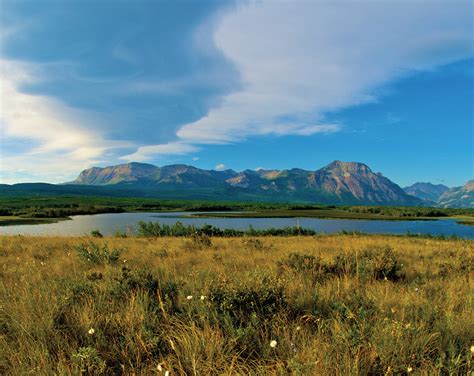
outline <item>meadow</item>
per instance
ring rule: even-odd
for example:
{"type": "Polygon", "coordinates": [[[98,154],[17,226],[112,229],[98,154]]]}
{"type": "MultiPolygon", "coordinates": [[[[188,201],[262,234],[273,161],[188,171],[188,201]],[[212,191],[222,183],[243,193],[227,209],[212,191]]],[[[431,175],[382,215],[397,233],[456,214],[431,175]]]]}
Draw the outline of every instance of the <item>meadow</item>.
{"type": "Polygon", "coordinates": [[[474,242],[465,240],[349,234],[294,236],[252,236],[218,237],[201,234],[177,237],[102,237],[96,232],[94,237],[0,237],[1,327],[0,373],[7,375],[30,374],[145,375],[467,375],[472,371],[474,328],[472,317],[472,268],[474,242]]]}

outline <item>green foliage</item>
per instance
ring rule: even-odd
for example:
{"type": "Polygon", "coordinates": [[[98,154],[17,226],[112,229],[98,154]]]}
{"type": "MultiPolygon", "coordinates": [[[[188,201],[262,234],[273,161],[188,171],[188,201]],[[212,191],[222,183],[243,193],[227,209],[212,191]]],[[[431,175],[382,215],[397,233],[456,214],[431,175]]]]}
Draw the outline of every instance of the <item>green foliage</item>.
{"type": "Polygon", "coordinates": [[[335,261],[331,269],[336,274],[343,275],[341,274],[355,275],[361,278],[365,279],[386,280],[397,281],[403,278],[402,270],[402,266],[390,246],[376,246],[378,247],[367,248],[359,254],[341,254],[336,256],[335,261]]]}
{"type": "Polygon", "coordinates": [[[138,293],[147,295],[150,299],[151,304],[157,307],[161,304],[160,309],[166,306],[166,307],[171,313],[177,309],[177,301],[179,290],[179,285],[173,281],[163,281],[156,277],[148,269],[133,270],[126,267],[122,267],[120,279],[119,277],[110,290],[111,295],[117,298],[122,298],[138,293]]]}
{"type": "Polygon", "coordinates": [[[209,299],[213,307],[219,315],[230,318],[234,325],[242,326],[256,316],[261,320],[267,320],[272,318],[272,316],[288,308],[288,304],[283,287],[270,280],[265,280],[261,283],[251,287],[228,286],[224,285],[212,287],[209,292],[209,299]]]}
{"type": "Polygon", "coordinates": [[[263,242],[259,239],[255,239],[249,238],[251,239],[244,239],[242,243],[243,243],[243,246],[247,249],[257,251],[262,251],[264,248],[263,242]]]}
{"type": "Polygon", "coordinates": [[[92,230],[90,234],[92,237],[99,238],[103,238],[103,237],[102,233],[98,230],[92,230]]]}
{"type": "Polygon", "coordinates": [[[306,254],[290,253],[287,259],[279,262],[276,264],[282,269],[290,268],[294,273],[306,276],[309,276],[313,283],[322,282],[331,274],[333,270],[332,266],[324,263],[321,258],[306,254]]]}
{"type": "Polygon", "coordinates": [[[79,374],[92,375],[101,375],[106,373],[106,369],[107,367],[105,362],[98,354],[97,350],[92,347],[89,346],[85,347],[80,347],[78,351],[71,356],[73,362],[76,366],[79,374]]]}
{"type": "Polygon", "coordinates": [[[324,263],[321,258],[306,254],[291,253],[286,260],[279,261],[277,264],[281,269],[289,269],[298,274],[310,277],[313,282],[322,282],[327,278],[331,276],[341,276],[345,275],[352,276],[367,280],[384,280],[397,281],[403,278],[402,265],[397,258],[390,246],[380,246],[365,249],[359,254],[346,254],[340,253],[336,255],[332,263],[324,263]]]}
{"type": "Polygon", "coordinates": [[[232,229],[222,229],[209,225],[205,225],[202,227],[197,227],[193,225],[184,225],[178,221],[174,225],[161,224],[158,222],[148,222],[140,221],[138,224],[138,235],[144,237],[197,237],[195,236],[218,237],[267,236],[293,236],[297,235],[312,236],[317,234],[314,230],[304,229],[296,227],[271,228],[267,229],[257,230],[251,227],[247,230],[244,231],[232,229]]]}
{"type": "Polygon", "coordinates": [[[41,194],[34,193],[14,194],[5,191],[0,192],[0,216],[17,216],[27,218],[63,218],[73,215],[108,213],[118,213],[126,211],[172,211],[235,212],[230,214],[234,216],[239,216],[238,212],[245,212],[244,216],[258,216],[287,217],[304,216],[326,218],[344,218],[393,219],[432,218],[454,216],[474,216],[474,209],[468,209],[409,207],[373,206],[342,206],[311,204],[298,204],[259,202],[224,202],[212,201],[212,196],[206,197],[201,200],[184,200],[145,198],[115,197],[102,197],[91,195],[82,195],[78,192],[60,195],[45,191],[41,194]]]}
{"type": "Polygon", "coordinates": [[[123,250],[114,248],[110,250],[106,242],[101,246],[91,241],[88,242],[75,246],[75,250],[79,257],[86,261],[90,262],[94,264],[116,264],[123,250]]]}

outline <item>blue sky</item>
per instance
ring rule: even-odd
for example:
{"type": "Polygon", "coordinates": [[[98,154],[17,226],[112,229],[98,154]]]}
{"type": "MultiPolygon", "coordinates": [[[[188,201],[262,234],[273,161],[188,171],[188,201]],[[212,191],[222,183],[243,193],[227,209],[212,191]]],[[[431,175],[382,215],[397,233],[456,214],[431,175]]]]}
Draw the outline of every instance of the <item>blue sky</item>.
{"type": "Polygon", "coordinates": [[[0,0],[0,96],[0,181],[7,183],[36,181],[61,182],[71,180],[84,168],[136,161],[158,164],[186,163],[205,168],[301,168],[316,170],[335,159],[363,162],[403,186],[420,180],[459,186],[474,177],[473,136],[474,57],[473,4],[469,1],[253,1],[124,1],[114,0],[24,1],[0,0]]]}

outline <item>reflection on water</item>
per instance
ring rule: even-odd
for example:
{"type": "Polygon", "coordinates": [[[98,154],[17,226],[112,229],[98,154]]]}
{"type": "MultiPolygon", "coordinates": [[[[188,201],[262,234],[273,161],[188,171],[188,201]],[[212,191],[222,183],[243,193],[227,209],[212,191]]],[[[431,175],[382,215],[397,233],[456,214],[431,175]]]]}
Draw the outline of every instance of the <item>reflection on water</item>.
{"type": "Polygon", "coordinates": [[[383,233],[398,234],[415,233],[450,236],[455,235],[460,237],[474,239],[474,226],[458,225],[454,219],[446,219],[435,221],[385,221],[367,220],[299,218],[177,218],[182,214],[187,215],[192,213],[178,213],[118,213],[74,216],[69,220],[51,224],[31,225],[23,225],[0,227],[0,234],[42,235],[79,236],[87,234],[96,229],[105,235],[112,235],[117,232],[136,231],[138,221],[157,221],[161,223],[172,224],[179,220],[184,224],[192,224],[199,226],[207,224],[222,228],[231,228],[244,230],[252,226],[256,229],[262,229],[274,227],[279,228],[287,226],[295,226],[298,222],[301,227],[315,230],[320,232],[331,233],[342,231],[357,231],[369,233],[383,233]]]}

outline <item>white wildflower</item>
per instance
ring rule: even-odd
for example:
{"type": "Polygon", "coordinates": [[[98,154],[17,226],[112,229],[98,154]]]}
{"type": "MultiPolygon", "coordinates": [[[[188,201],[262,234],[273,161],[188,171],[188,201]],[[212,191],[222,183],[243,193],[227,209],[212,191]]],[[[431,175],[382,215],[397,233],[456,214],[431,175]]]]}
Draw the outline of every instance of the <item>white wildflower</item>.
{"type": "Polygon", "coordinates": [[[192,300],[193,298],[193,296],[191,295],[189,295],[185,298],[188,300],[192,300]]]}
{"type": "Polygon", "coordinates": [[[300,331],[301,329],[300,325],[299,327],[298,325],[296,328],[296,331],[300,331]]]}
{"type": "Polygon", "coordinates": [[[164,375],[166,376],[170,376],[170,371],[167,370],[164,375]]]}
{"type": "Polygon", "coordinates": [[[160,373],[161,372],[163,371],[162,365],[161,367],[161,364],[158,364],[157,369],[160,373]]]}
{"type": "Polygon", "coordinates": [[[295,354],[297,352],[296,345],[292,342],[291,341],[290,345],[292,349],[292,350],[295,354]]]}
{"type": "Polygon", "coordinates": [[[408,366],[407,371],[409,373],[411,373],[413,370],[414,369],[410,366],[408,366]]]}
{"type": "Polygon", "coordinates": [[[472,354],[474,354],[474,344],[473,347],[472,345],[470,349],[472,354]]]}
{"type": "Polygon", "coordinates": [[[275,348],[277,346],[277,342],[276,340],[272,340],[270,343],[270,347],[273,348],[275,348]]]}
{"type": "Polygon", "coordinates": [[[96,331],[92,328],[91,327],[88,331],[88,334],[93,335],[95,332],[96,331]]]}
{"type": "Polygon", "coordinates": [[[202,295],[200,297],[201,300],[205,300],[206,298],[206,296],[202,295]]]}

